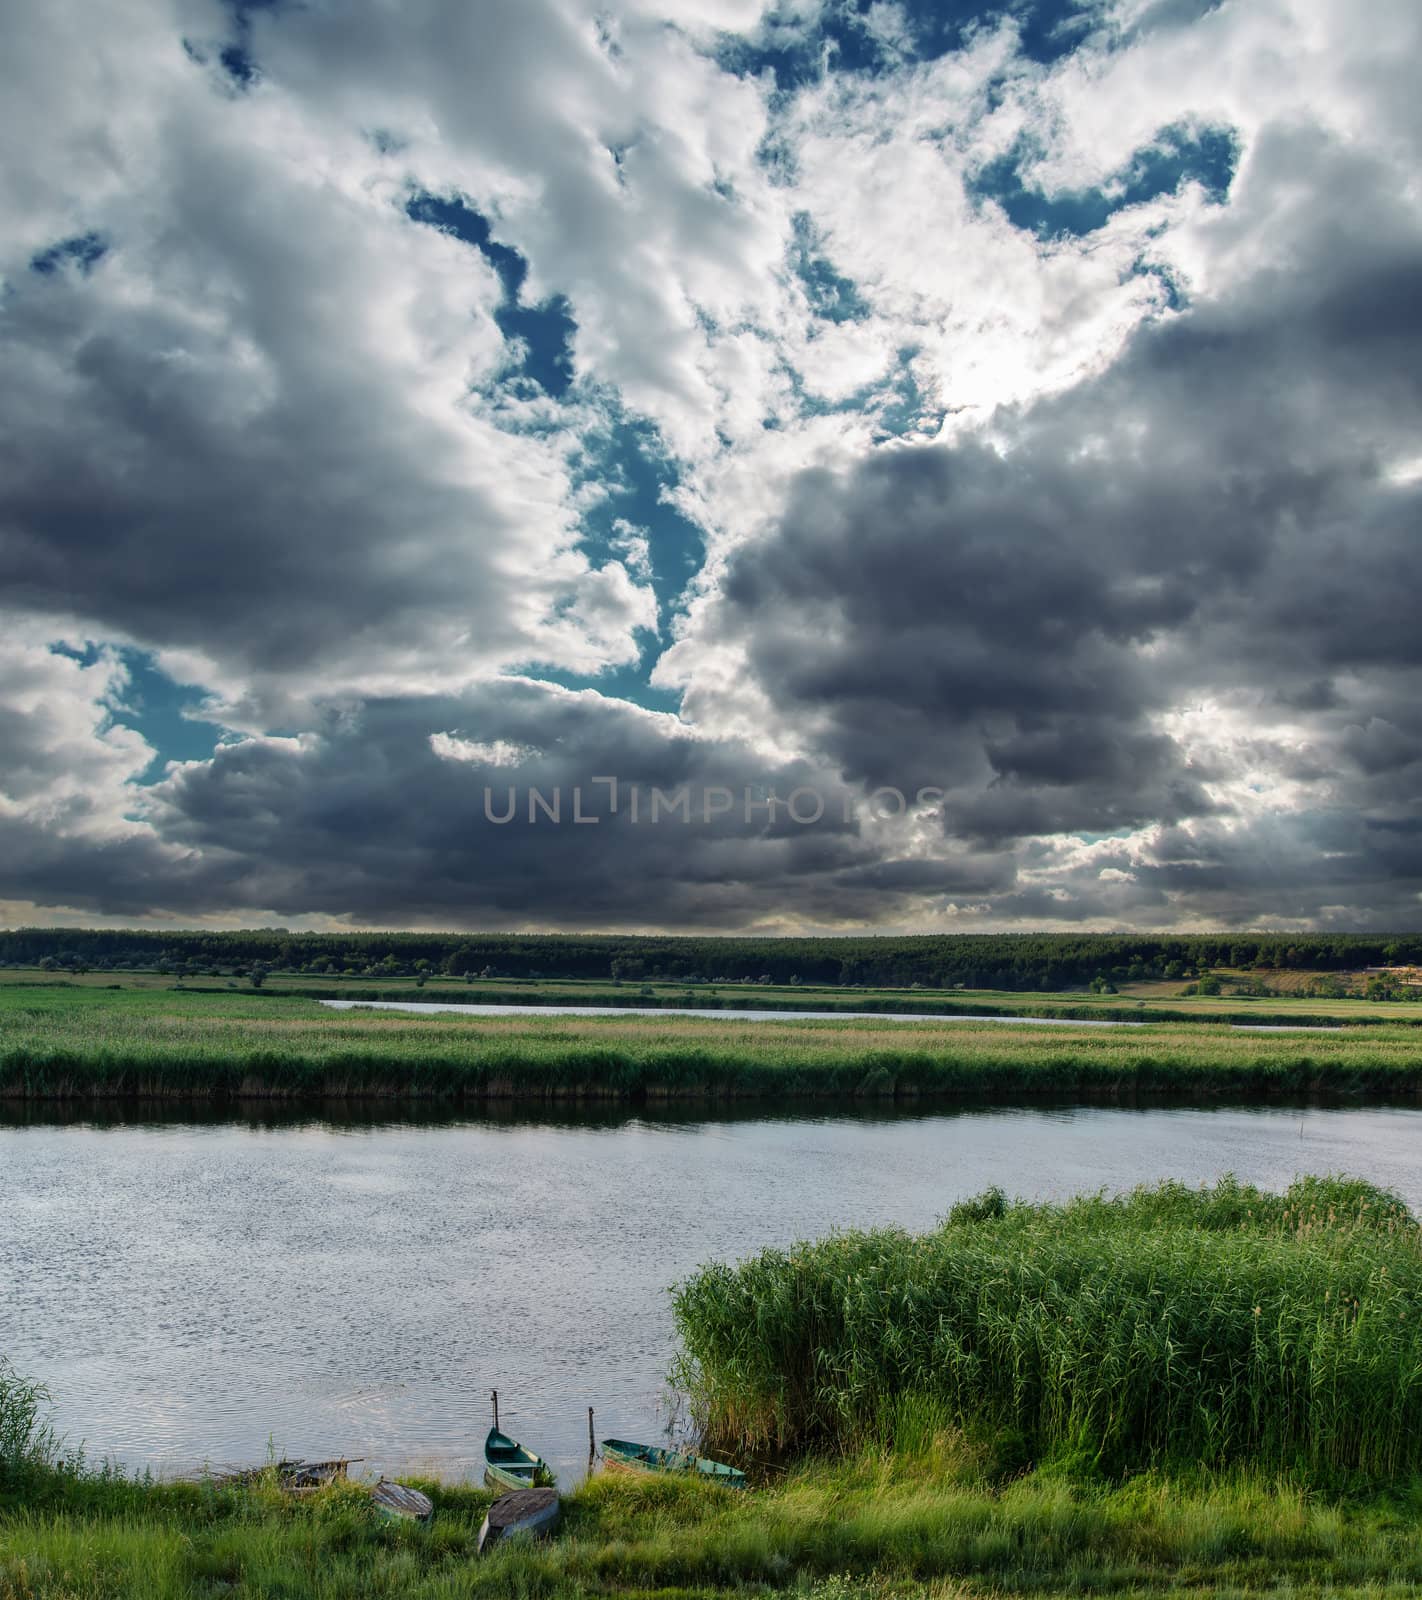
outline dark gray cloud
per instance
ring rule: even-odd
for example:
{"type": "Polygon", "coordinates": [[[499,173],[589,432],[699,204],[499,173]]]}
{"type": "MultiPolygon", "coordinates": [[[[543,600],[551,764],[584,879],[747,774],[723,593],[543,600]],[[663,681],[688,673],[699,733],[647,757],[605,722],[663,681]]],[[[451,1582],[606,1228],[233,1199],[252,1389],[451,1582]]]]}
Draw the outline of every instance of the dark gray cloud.
{"type": "MultiPolygon", "coordinates": [[[[39,612],[83,614],[101,628],[178,648],[203,648],[242,671],[255,663],[277,672],[311,667],[373,632],[408,644],[424,626],[440,630],[477,607],[481,583],[492,587],[502,515],[486,494],[445,481],[445,471],[416,472],[390,437],[392,418],[345,391],[334,372],[326,388],[288,369],[244,377],[242,352],[174,325],[161,309],[126,318],[69,281],[23,283],[0,329],[0,363],[9,377],[1,392],[0,580],[12,602],[39,612]],[[469,524],[481,526],[485,540],[468,539],[469,524]],[[251,396],[251,379],[268,394],[251,396]]],[[[479,618],[489,644],[510,643],[496,614],[479,618]]]]}
{"type": "Polygon", "coordinates": [[[505,680],[460,698],[372,701],[303,741],[252,741],[222,749],[213,761],[179,768],[155,793],[154,823],[166,842],[208,863],[208,892],[230,903],[260,905],[284,913],[350,914],[360,921],[410,920],[434,924],[733,927],[779,917],[793,921],[878,920],[912,897],[990,893],[1010,883],[1015,869],[1006,855],[965,851],[953,860],[896,855],[856,811],[846,822],[843,801],[857,798],[807,763],[769,763],[740,745],[700,740],[664,718],[588,693],[574,694],[531,682],[505,680]],[[825,807],[816,825],[796,824],[768,795],[784,800],[800,791],[799,815],[825,807]],[[534,789],[560,812],[556,823],[531,801],[534,789]],[[581,814],[598,822],[575,822],[573,789],[579,789],[581,814]],[[618,779],[616,813],[612,801],[606,777],[618,779]]]}

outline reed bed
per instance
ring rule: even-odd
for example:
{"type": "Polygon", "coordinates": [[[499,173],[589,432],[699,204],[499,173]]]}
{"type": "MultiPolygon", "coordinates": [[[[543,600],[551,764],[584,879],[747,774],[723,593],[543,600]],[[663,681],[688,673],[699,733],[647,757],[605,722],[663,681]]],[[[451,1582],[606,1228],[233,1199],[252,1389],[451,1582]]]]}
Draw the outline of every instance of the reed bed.
{"type": "Polygon", "coordinates": [[[1137,1096],[1161,1093],[1242,1098],[1319,1093],[1410,1096],[1422,1089],[1422,1036],[1412,1029],[1384,1027],[1320,1033],[1247,1033],[1194,1024],[1083,1028],[1001,1024],[555,1016],[479,1017],[329,1010],[307,1000],[168,992],[15,988],[0,989],[0,1097],[23,1099],[142,1097],[194,1099],[348,1097],[466,1100],[577,1097],[600,1099],[849,1097],[912,1100],[919,1097],[1137,1096]]]}
{"type": "Polygon", "coordinates": [[[1072,1459],[1109,1472],[1163,1463],[1247,1464],[1331,1481],[1350,1474],[1390,1481],[1422,1468],[1422,1231],[1398,1199],[1357,1181],[1308,1179],[1276,1197],[1230,1181],[1197,1193],[1176,1185],[1060,1206],[1009,1204],[996,1192],[956,1209],[938,1231],[918,1237],[895,1231],[849,1234],[762,1254],[737,1266],[709,1265],[677,1289],[674,1308],[685,1353],[678,1374],[711,1438],[749,1452],[851,1446],[881,1427],[886,1406],[923,1395],[959,1426],[1004,1440],[1026,1460],[1072,1459]]]}

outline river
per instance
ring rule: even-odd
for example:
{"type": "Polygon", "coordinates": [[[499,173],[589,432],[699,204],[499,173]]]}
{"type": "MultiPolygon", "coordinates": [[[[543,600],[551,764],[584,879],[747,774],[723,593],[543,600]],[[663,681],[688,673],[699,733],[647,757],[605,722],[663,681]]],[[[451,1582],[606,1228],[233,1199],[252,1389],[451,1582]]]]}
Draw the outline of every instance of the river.
{"type": "MultiPolygon", "coordinates": [[[[879,1012],[674,1007],[588,1006],[558,1002],[543,1004],[472,1003],[383,1000],[323,1000],[318,1003],[335,1010],[372,1009],[432,1014],[447,1013],[489,1017],[522,1015],[603,1017],[634,1016],[668,1017],[672,1016],[735,1021],[872,1021],[878,1023],[915,1023],[996,1024],[1072,1028],[1110,1028],[1145,1026],[1145,1020],[1116,1015],[1100,1018],[1060,1018],[1031,1015],[903,1013],[879,1012]]],[[[1305,1024],[1271,1024],[1225,1023],[1217,1025],[1250,1032],[1330,1032],[1330,1027],[1305,1024]]]]}
{"type": "Polygon", "coordinates": [[[534,1004],[378,1000],[323,1000],[318,1003],[333,1010],[372,1009],[431,1014],[448,1013],[488,1017],[523,1015],[601,1017],[638,1016],[661,1017],[672,1016],[735,1021],[869,1021],[889,1023],[997,1023],[1068,1027],[1140,1026],[1138,1019],[1064,1019],[1026,1015],[905,1013],[784,1009],[609,1006],[597,1006],[558,1002],[534,1004]]]}
{"type": "Polygon", "coordinates": [[[1391,1187],[1422,1207],[1421,1110],[1065,1107],[904,1115],[492,1118],[421,1122],[282,1120],[55,1122],[30,1114],[0,1124],[0,1353],[54,1390],[59,1426],[95,1456],[169,1473],[284,1454],[365,1456],[365,1467],[477,1476],[492,1387],[500,1390],[502,1422],[573,1481],[586,1463],[587,1406],[595,1406],[598,1433],[655,1440],[667,1417],[662,1384],[674,1346],[667,1286],[702,1262],[855,1225],[931,1226],[955,1200],[994,1183],[1032,1199],[1174,1177],[1194,1183],[1226,1173],[1281,1188],[1298,1172],[1349,1171],[1391,1187]]]}

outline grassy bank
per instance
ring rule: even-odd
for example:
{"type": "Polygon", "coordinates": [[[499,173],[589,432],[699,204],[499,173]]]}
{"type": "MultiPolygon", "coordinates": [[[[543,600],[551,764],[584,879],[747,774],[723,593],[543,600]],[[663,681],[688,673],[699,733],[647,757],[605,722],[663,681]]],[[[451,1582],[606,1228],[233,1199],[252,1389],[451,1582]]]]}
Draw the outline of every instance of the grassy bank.
{"type": "Polygon", "coordinates": [[[1410,1096],[1422,1089],[1422,1040],[1413,1030],[1382,1027],[1313,1034],[1250,1033],[1183,1024],[1081,1030],[1000,1024],[611,1017],[473,1017],[332,1011],[309,1001],[248,996],[8,986],[0,991],[0,1096],[18,1100],[123,1097],[210,1099],[372,1097],[413,1100],[719,1098],[868,1097],[886,1098],[1180,1095],[1254,1097],[1316,1093],[1410,1096]]]}
{"type": "Polygon", "coordinates": [[[372,1595],[431,1600],[622,1596],[632,1600],[716,1600],[775,1595],[817,1600],[897,1600],[901,1597],[1003,1596],[1412,1595],[1422,1583],[1421,1488],[1407,1485],[1386,1496],[1332,1500],[1285,1482],[1252,1476],[1172,1478],[1151,1473],[1114,1486],[1039,1472],[1003,1479],[951,1434],[936,1434],[909,1451],[866,1449],[847,1461],[806,1463],[751,1493],[598,1476],[567,1499],[560,1536],[542,1546],[475,1557],[477,1530],[491,1495],[469,1489],[425,1483],[438,1509],[428,1529],[376,1523],[357,1491],[331,1489],[298,1506],[269,1493],[214,1492],[191,1486],[53,1483],[24,1505],[0,1496],[0,1600],[278,1600],[365,1600],[372,1595]]]}
{"type": "Polygon", "coordinates": [[[918,1237],[895,1231],[845,1235],[701,1271],[678,1290],[675,1315],[685,1351],[680,1377],[711,1436],[743,1450],[846,1448],[882,1429],[885,1408],[921,1400],[970,1433],[997,1440],[1026,1461],[1060,1460],[1111,1473],[1192,1463],[1296,1473],[1309,1483],[1392,1482],[1422,1470],[1422,1231],[1397,1199],[1361,1183],[1308,1178],[1278,1197],[1230,1182],[1196,1193],[1178,1185],[1059,1206],[1008,1204],[997,1191],[956,1207],[940,1230],[918,1237]]]}
{"type": "Polygon", "coordinates": [[[269,1488],[241,1491],[40,1473],[0,1494],[0,1600],[214,1600],[220,1596],[338,1599],[383,1595],[429,1600],[457,1597],[627,1597],[631,1600],[718,1600],[732,1596],[801,1596],[808,1600],[897,1600],[907,1596],[1321,1594],[1411,1593],[1422,1579],[1422,1553],[1416,1535],[1422,1487],[1412,1482],[1373,1496],[1324,1497],[1290,1481],[1253,1474],[1145,1474],[1117,1483],[1050,1471],[1008,1472],[954,1431],[929,1427],[895,1447],[871,1443],[845,1459],[807,1459],[744,1495],[700,1485],[596,1477],[565,1499],[560,1535],[545,1545],[476,1558],[477,1531],[492,1494],[472,1488],[423,1482],[437,1509],[428,1529],[377,1521],[359,1489],[334,1487],[299,1505],[269,1488]]]}

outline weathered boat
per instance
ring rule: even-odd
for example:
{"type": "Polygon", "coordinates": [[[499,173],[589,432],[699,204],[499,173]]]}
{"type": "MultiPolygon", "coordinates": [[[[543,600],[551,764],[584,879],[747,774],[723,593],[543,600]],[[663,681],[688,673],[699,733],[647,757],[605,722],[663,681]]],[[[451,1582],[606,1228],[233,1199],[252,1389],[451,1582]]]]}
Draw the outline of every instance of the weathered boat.
{"type": "Polygon", "coordinates": [[[382,1477],[371,1489],[371,1502],[379,1512],[390,1518],[424,1523],[431,1519],[434,1509],[433,1502],[422,1492],[382,1477]]]}
{"type": "Polygon", "coordinates": [[[542,1459],[493,1426],[487,1435],[485,1445],[485,1483],[492,1488],[514,1490],[553,1485],[555,1480],[553,1473],[542,1459]]]}
{"type": "Polygon", "coordinates": [[[319,1462],[282,1462],[278,1464],[278,1478],[283,1491],[294,1494],[310,1494],[332,1482],[343,1482],[347,1480],[349,1459],[319,1462]]]}
{"type": "Polygon", "coordinates": [[[200,1480],[222,1487],[249,1487],[271,1478],[286,1493],[297,1495],[310,1494],[330,1483],[347,1481],[350,1462],[363,1458],[344,1458],[324,1461],[285,1460],[251,1467],[213,1471],[205,1469],[199,1476],[200,1480]]]}
{"type": "Polygon", "coordinates": [[[603,1439],[600,1445],[605,1465],[612,1470],[666,1474],[693,1473],[728,1487],[743,1488],[747,1485],[745,1473],[739,1469],[690,1452],[674,1450],[617,1439],[603,1439]]]}
{"type": "Polygon", "coordinates": [[[504,1495],[491,1506],[478,1535],[478,1551],[481,1555],[495,1544],[516,1537],[533,1537],[547,1535],[556,1524],[560,1515],[560,1499],[556,1489],[549,1487],[524,1488],[504,1495]]]}

